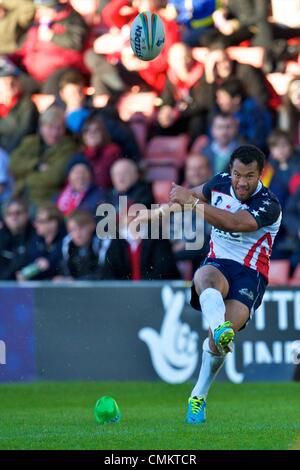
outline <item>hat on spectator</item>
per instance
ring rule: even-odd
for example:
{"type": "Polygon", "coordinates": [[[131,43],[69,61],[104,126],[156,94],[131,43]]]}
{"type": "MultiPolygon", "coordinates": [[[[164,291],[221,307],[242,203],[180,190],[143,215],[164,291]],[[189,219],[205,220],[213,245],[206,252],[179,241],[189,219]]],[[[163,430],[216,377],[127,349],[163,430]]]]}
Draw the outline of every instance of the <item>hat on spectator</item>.
{"type": "Polygon", "coordinates": [[[50,7],[58,5],[60,3],[59,0],[34,0],[34,5],[37,7],[50,7]]]}
{"type": "Polygon", "coordinates": [[[0,57],[0,77],[15,76],[15,77],[19,75],[21,73],[20,72],[19,68],[14,65],[11,61],[4,57],[0,57]]]}
{"type": "Polygon", "coordinates": [[[90,171],[93,175],[93,170],[92,166],[88,160],[81,154],[75,154],[68,163],[65,169],[66,176],[68,176],[74,166],[78,164],[85,165],[90,171]]]}

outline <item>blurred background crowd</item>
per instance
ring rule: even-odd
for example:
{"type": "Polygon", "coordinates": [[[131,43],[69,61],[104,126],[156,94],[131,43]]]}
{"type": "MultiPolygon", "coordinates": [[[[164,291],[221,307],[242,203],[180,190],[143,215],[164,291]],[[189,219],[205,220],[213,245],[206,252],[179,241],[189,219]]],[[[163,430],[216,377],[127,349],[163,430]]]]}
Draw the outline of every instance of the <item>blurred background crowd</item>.
{"type": "Polygon", "coordinates": [[[242,143],[255,144],[267,154],[267,161],[262,177],[263,183],[277,195],[283,207],[283,222],[273,250],[270,281],[300,283],[300,0],[40,0],[0,0],[0,267],[0,280],[29,280],[116,279],[125,280],[156,279],[191,279],[193,272],[206,255],[209,227],[205,227],[204,248],[196,251],[185,250],[183,240],[102,240],[96,236],[96,207],[103,202],[113,204],[118,211],[118,196],[127,195],[129,203],[162,203],[167,201],[172,181],[191,187],[201,184],[218,172],[226,171],[231,152],[242,143]],[[130,24],[138,13],[145,10],[158,12],[164,23],[166,35],[165,47],[159,57],[150,62],[143,62],[133,55],[129,42],[130,24]]]}

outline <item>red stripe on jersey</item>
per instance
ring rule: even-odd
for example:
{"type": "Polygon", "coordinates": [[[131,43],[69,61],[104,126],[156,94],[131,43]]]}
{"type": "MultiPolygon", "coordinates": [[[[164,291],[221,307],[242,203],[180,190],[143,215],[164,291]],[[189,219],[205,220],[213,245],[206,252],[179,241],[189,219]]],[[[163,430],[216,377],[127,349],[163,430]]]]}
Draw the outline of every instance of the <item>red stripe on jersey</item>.
{"type": "Polygon", "coordinates": [[[252,246],[244,260],[244,265],[250,268],[250,265],[256,250],[260,247],[265,240],[267,240],[269,249],[269,254],[264,246],[262,247],[259,254],[257,259],[256,266],[257,270],[266,277],[268,276],[269,264],[269,258],[271,254],[272,242],[272,238],[269,232],[265,234],[252,246]]]}
{"type": "Polygon", "coordinates": [[[212,258],[216,258],[216,254],[215,256],[213,241],[211,239],[209,244],[210,248],[210,251],[208,257],[212,258]]]}

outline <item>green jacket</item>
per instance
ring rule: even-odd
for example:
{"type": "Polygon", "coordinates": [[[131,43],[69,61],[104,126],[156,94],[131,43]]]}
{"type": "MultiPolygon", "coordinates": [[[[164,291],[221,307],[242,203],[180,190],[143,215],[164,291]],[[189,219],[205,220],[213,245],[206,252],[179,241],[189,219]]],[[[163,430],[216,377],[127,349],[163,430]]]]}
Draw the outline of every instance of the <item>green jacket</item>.
{"type": "Polygon", "coordinates": [[[32,134],[37,130],[39,112],[29,96],[23,96],[16,105],[12,108],[7,116],[0,119],[0,147],[4,148],[9,153],[16,149],[20,144],[23,138],[27,135],[32,134]]]}
{"type": "Polygon", "coordinates": [[[31,135],[24,138],[21,144],[11,155],[11,171],[16,180],[15,191],[15,196],[23,196],[27,198],[29,202],[38,205],[51,201],[56,194],[58,194],[64,185],[66,176],[65,171],[66,165],[73,154],[78,150],[76,142],[69,136],[63,137],[58,144],[51,147],[45,148],[39,135],[31,135]]]}
{"type": "Polygon", "coordinates": [[[21,36],[27,29],[35,14],[35,8],[32,0],[0,0],[0,6],[6,10],[5,15],[0,22],[0,54],[9,54],[15,52],[18,47],[18,43],[21,36]]]}

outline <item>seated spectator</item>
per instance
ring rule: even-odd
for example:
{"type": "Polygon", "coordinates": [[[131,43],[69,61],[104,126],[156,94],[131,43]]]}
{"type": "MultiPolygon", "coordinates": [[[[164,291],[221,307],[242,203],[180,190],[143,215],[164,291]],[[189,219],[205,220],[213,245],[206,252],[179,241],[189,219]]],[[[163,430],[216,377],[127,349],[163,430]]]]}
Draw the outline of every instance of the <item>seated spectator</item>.
{"type": "Polygon", "coordinates": [[[216,95],[217,109],[224,113],[230,113],[236,118],[239,123],[239,135],[243,137],[248,143],[255,145],[262,149],[266,149],[266,139],[272,127],[272,122],[270,114],[267,109],[259,105],[253,97],[249,97],[245,92],[243,85],[240,80],[234,78],[226,80],[222,85],[218,87],[216,95]]]}
{"type": "Polygon", "coordinates": [[[60,76],[69,68],[83,69],[83,64],[82,53],[88,29],[82,17],[71,7],[69,3],[62,3],[58,0],[34,0],[34,4],[36,8],[35,20],[30,27],[20,49],[12,56],[14,60],[20,60],[23,67],[27,72],[36,82],[40,84],[44,83],[43,92],[50,94],[57,94],[58,90],[58,84],[60,76]]]}
{"type": "Polygon", "coordinates": [[[287,94],[285,98],[285,103],[280,113],[280,124],[281,128],[289,132],[293,142],[295,145],[300,146],[300,77],[296,77],[291,81],[289,85],[287,94]]]}
{"type": "Polygon", "coordinates": [[[7,153],[2,149],[0,147],[0,210],[3,203],[8,201],[12,193],[12,181],[9,172],[9,157],[7,153]]]}
{"type": "Polygon", "coordinates": [[[26,135],[32,133],[36,132],[38,117],[38,112],[34,104],[31,100],[30,96],[26,96],[23,92],[20,80],[20,70],[5,58],[0,58],[0,146],[9,153],[15,149],[26,135]]]}
{"type": "Polygon", "coordinates": [[[127,196],[129,203],[140,203],[150,208],[151,204],[154,204],[154,200],[151,188],[149,184],[142,181],[136,163],[127,159],[121,159],[114,163],[111,169],[111,176],[113,187],[109,195],[110,202],[117,208],[119,207],[119,196],[127,196]]]}
{"type": "Polygon", "coordinates": [[[203,103],[208,110],[212,109],[214,105],[217,87],[229,78],[238,78],[243,84],[246,93],[257,100],[260,105],[267,106],[270,100],[274,95],[274,89],[271,93],[271,85],[267,82],[262,70],[248,64],[244,64],[231,60],[225,48],[221,44],[217,42],[211,45],[210,50],[204,64],[205,72],[201,78],[200,92],[203,103]]]}
{"type": "Polygon", "coordinates": [[[0,231],[0,280],[16,280],[16,273],[26,265],[27,261],[27,255],[29,247],[35,234],[34,228],[30,222],[28,208],[24,201],[17,199],[13,199],[4,206],[3,217],[4,224],[0,231]]]}
{"type": "Polygon", "coordinates": [[[10,54],[17,50],[21,37],[25,32],[33,19],[35,11],[32,0],[1,0],[0,5],[0,54],[10,54]]]}
{"type": "Polygon", "coordinates": [[[84,94],[85,80],[82,74],[78,71],[68,71],[63,74],[59,82],[59,95],[65,106],[66,120],[67,127],[72,133],[77,134],[81,132],[84,123],[91,113],[91,109],[87,106],[85,92],[84,94]]]}
{"type": "Polygon", "coordinates": [[[203,66],[192,59],[191,50],[185,45],[181,43],[177,43],[170,47],[168,58],[168,62],[169,66],[165,88],[161,96],[162,101],[162,105],[158,113],[157,119],[159,126],[158,133],[164,135],[178,135],[178,133],[183,133],[188,132],[192,141],[201,133],[205,133],[205,125],[203,124],[202,107],[202,103],[197,102],[200,95],[200,79],[203,73],[203,66]]]}
{"type": "Polygon", "coordinates": [[[87,119],[82,130],[82,139],[83,147],[80,156],[86,159],[90,164],[93,170],[96,185],[104,191],[110,189],[112,185],[111,180],[110,171],[111,167],[116,161],[122,157],[122,152],[119,146],[111,142],[110,136],[104,126],[100,117],[94,115],[87,119]]]}
{"type": "Polygon", "coordinates": [[[76,210],[83,210],[95,214],[98,204],[104,201],[104,192],[95,185],[93,170],[88,161],[80,156],[73,158],[67,166],[67,184],[59,196],[56,204],[59,210],[66,216],[70,215],[76,210]]]}
{"type": "Polygon", "coordinates": [[[283,209],[284,208],[289,196],[289,184],[293,175],[300,172],[300,155],[295,150],[291,140],[287,132],[276,128],[270,135],[268,139],[268,144],[270,152],[268,162],[265,168],[262,176],[264,185],[270,188],[277,196],[283,209]]]}
{"type": "Polygon", "coordinates": [[[187,158],[185,164],[185,176],[183,186],[189,189],[195,188],[195,187],[200,185],[207,181],[211,178],[213,174],[211,165],[208,157],[202,154],[199,155],[195,154],[190,154],[187,158]]]}
{"type": "Polygon", "coordinates": [[[62,189],[65,178],[65,168],[70,156],[76,152],[76,143],[66,133],[64,117],[64,111],[56,107],[51,107],[40,116],[40,122],[39,133],[25,137],[18,148],[11,154],[11,171],[16,180],[15,191],[15,195],[22,195],[27,198],[29,202],[35,205],[40,205],[50,201],[62,189]]]}
{"type": "Polygon", "coordinates": [[[28,248],[27,257],[27,264],[22,270],[18,272],[16,276],[19,281],[28,280],[49,280],[59,274],[60,264],[61,263],[62,241],[66,233],[62,215],[54,205],[49,203],[39,207],[36,214],[34,222],[36,231],[36,235],[32,240],[28,248]]]}
{"type": "MultiPolygon", "coordinates": [[[[190,243],[193,241],[186,238],[179,240],[174,240],[172,246],[175,258],[177,262],[184,261],[192,261],[192,272],[195,272],[199,267],[201,262],[206,257],[209,250],[209,241],[211,228],[209,224],[203,222],[201,217],[194,211],[192,217],[192,231],[195,235],[195,240],[203,240],[203,247],[199,249],[195,250],[186,249],[186,242],[190,243]]],[[[185,165],[185,177],[183,185],[184,186],[189,189],[199,186],[210,179],[212,176],[212,169],[210,165],[209,160],[205,155],[196,155],[192,154],[188,156],[185,165]]],[[[174,214],[174,234],[182,224],[180,216],[179,221],[176,213],[174,214]]],[[[185,233],[183,225],[183,234],[185,233]]]]}
{"type": "Polygon", "coordinates": [[[67,227],[68,235],[63,239],[62,255],[61,276],[55,278],[57,280],[69,279],[80,280],[95,280],[100,278],[100,251],[102,242],[95,234],[95,219],[91,213],[83,211],[76,211],[67,218],[67,227]]]}
{"type": "Polygon", "coordinates": [[[102,269],[102,278],[105,280],[131,280],[135,281],[144,280],[164,280],[179,279],[180,277],[171,248],[171,244],[169,240],[153,239],[149,239],[137,237],[131,231],[130,225],[134,217],[127,217],[128,226],[119,234],[120,238],[112,240],[106,252],[105,259],[102,269]]]}
{"type": "Polygon", "coordinates": [[[245,143],[245,142],[239,135],[238,131],[239,127],[239,123],[233,115],[224,113],[218,113],[213,118],[210,132],[211,138],[209,142],[201,151],[202,154],[208,157],[211,168],[214,175],[227,170],[231,154],[236,148],[245,143]]]}

